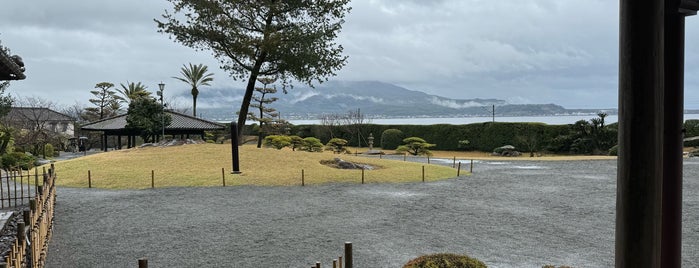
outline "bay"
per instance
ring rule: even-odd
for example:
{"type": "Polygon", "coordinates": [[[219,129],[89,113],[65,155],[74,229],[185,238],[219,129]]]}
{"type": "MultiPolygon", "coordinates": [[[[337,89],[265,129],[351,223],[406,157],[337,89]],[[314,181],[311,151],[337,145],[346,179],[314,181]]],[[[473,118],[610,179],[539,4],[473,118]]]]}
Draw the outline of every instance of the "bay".
{"type": "MultiPolygon", "coordinates": [[[[371,124],[388,125],[420,125],[449,124],[457,125],[466,124],[488,122],[493,121],[493,117],[444,117],[430,118],[426,117],[424,118],[383,118],[365,119],[365,123],[371,124]]],[[[535,122],[553,125],[572,124],[580,120],[589,120],[598,116],[589,115],[570,115],[548,116],[533,116],[511,117],[495,117],[494,122],[535,122]]],[[[289,120],[289,122],[295,125],[308,125],[321,124],[321,120],[289,120]]],[[[605,124],[609,124],[618,122],[618,115],[610,115],[605,118],[605,124]]],[[[684,120],[691,119],[699,119],[699,114],[684,114],[684,120]]]]}

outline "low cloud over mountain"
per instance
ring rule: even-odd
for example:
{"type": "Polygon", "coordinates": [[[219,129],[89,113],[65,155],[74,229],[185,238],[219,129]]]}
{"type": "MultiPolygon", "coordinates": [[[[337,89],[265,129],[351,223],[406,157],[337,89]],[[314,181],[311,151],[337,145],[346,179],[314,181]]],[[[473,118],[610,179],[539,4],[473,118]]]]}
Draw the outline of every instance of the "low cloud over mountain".
{"type": "MultiPolygon", "coordinates": [[[[435,117],[458,116],[486,116],[492,114],[493,105],[497,114],[501,116],[527,116],[565,114],[571,112],[560,106],[553,104],[508,104],[504,100],[492,99],[452,99],[411,90],[387,83],[372,81],[360,81],[356,82],[340,81],[329,81],[313,88],[301,86],[296,86],[286,94],[279,92],[270,96],[280,98],[269,106],[277,109],[285,119],[311,119],[323,114],[342,114],[359,109],[364,114],[371,117],[435,117]]],[[[239,108],[244,91],[240,89],[202,89],[198,98],[199,114],[204,117],[216,120],[229,120],[236,117],[235,113],[239,108]]]]}

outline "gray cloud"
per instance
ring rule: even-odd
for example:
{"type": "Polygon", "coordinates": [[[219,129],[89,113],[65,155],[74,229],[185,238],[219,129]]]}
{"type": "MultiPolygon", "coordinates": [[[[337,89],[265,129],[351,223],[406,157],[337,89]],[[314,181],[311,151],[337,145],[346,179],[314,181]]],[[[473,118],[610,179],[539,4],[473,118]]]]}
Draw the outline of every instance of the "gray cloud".
{"type": "MultiPolygon", "coordinates": [[[[535,0],[513,1],[463,0],[422,1],[417,0],[354,0],[339,40],[349,58],[348,65],[333,79],[348,80],[379,80],[434,94],[455,98],[500,98],[515,103],[556,103],[571,108],[604,108],[617,106],[618,38],[618,2],[606,0],[573,1],[569,0],[535,0]]],[[[66,0],[62,1],[7,1],[0,11],[0,39],[4,45],[23,57],[27,65],[27,80],[14,82],[10,88],[15,96],[50,96],[60,103],[87,102],[89,91],[98,82],[107,81],[117,84],[129,81],[141,81],[154,91],[161,80],[167,84],[166,94],[187,93],[187,85],[172,79],[184,63],[206,63],[215,74],[214,88],[242,87],[242,83],[234,81],[224,72],[218,69],[219,63],[208,51],[197,51],[173,42],[165,35],[158,33],[154,22],[170,4],[166,1],[107,1],[66,0]]],[[[699,18],[687,17],[687,107],[699,108],[699,93],[693,93],[699,84],[699,56],[692,48],[699,44],[699,18]]]]}

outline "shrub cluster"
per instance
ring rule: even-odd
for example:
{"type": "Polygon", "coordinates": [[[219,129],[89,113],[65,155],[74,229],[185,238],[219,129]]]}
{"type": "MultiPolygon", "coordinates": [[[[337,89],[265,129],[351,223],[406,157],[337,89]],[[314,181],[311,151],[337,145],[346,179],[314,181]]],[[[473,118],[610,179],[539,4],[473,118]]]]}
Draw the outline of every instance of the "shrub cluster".
{"type": "Polygon", "coordinates": [[[22,169],[27,170],[32,168],[35,166],[36,158],[28,154],[21,152],[16,151],[2,155],[1,160],[2,168],[7,170],[11,170],[22,169]]]}
{"type": "Polygon", "coordinates": [[[421,256],[410,261],[403,266],[403,268],[488,268],[485,264],[479,260],[464,255],[460,255],[445,253],[434,254],[421,256]]]}

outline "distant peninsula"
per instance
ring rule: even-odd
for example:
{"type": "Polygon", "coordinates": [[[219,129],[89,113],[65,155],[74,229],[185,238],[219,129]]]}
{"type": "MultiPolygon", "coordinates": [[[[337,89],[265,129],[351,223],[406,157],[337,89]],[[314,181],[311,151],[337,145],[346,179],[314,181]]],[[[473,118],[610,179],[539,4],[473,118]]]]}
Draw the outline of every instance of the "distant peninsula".
{"type": "MultiPolygon", "coordinates": [[[[323,115],[332,114],[345,114],[351,111],[359,111],[369,118],[415,118],[438,117],[468,117],[491,116],[494,109],[497,116],[542,116],[565,115],[593,115],[599,112],[610,114],[617,114],[617,109],[568,109],[556,104],[511,104],[499,99],[453,99],[412,90],[391,84],[377,81],[329,81],[315,87],[295,87],[286,94],[280,92],[276,94],[279,99],[270,105],[281,113],[281,117],[286,120],[315,119],[323,115]]],[[[240,105],[240,101],[244,93],[243,89],[217,89],[213,88],[201,93],[198,98],[198,112],[201,116],[211,120],[222,121],[229,121],[238,116],[234,113],[240,105]]]]}

